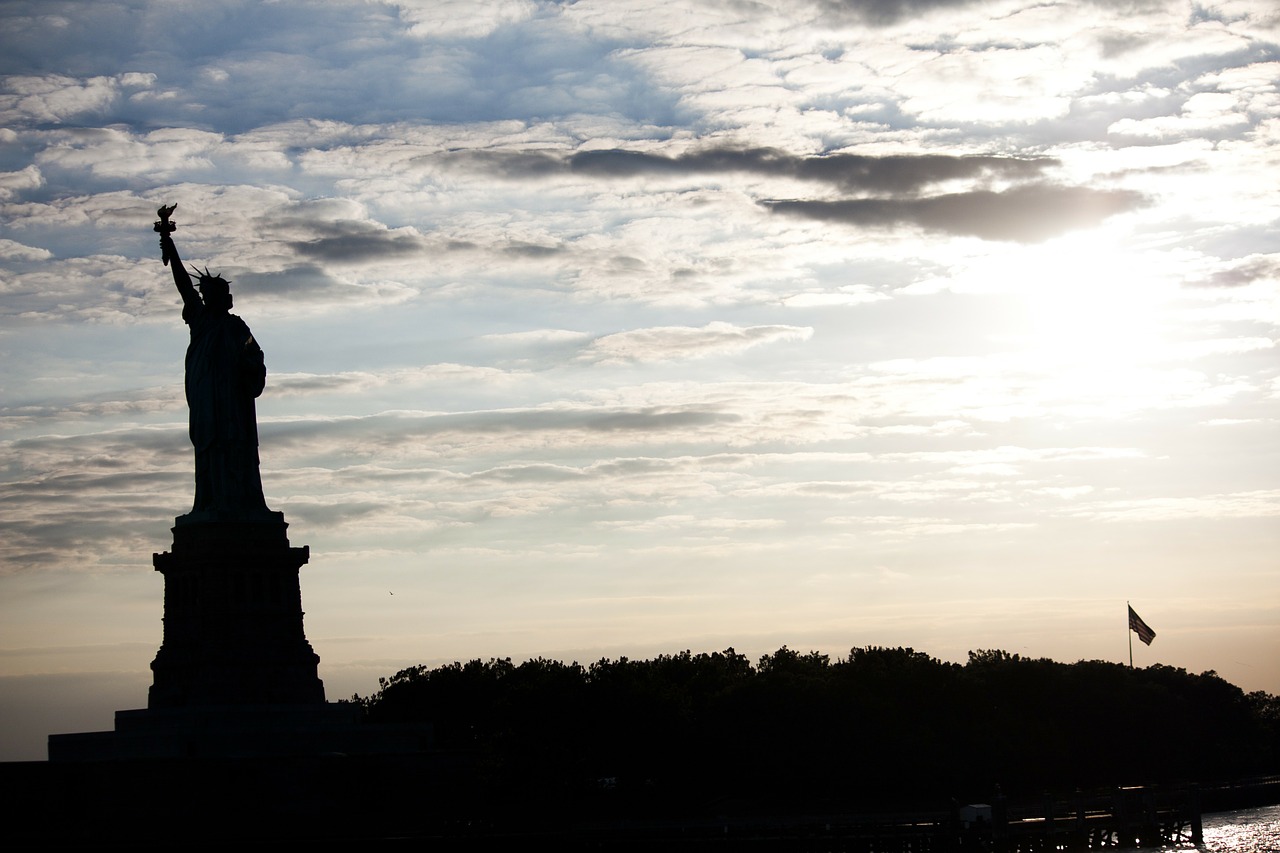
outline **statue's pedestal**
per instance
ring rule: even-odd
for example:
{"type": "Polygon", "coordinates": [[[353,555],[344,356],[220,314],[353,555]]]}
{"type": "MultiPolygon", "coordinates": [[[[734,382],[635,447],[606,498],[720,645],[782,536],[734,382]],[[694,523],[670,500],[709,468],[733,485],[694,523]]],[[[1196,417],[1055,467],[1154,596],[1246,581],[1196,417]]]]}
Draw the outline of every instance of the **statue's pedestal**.
{"type": "Polygon", "coordinates": [[[179,517],[175,526],[172,551],[153,555],[153,566],[165,576],[163,642],[152,664],[154,680],[147,705],[152,710],[198,706],[324,704],[323,685],[316,673],[319,659],[304,636],[299,571],[309,558],[309,547],[290,547],[282,513],[266,512],[259,518],[228,520],[195,520],[190,516],[179,517]]]}
{"type": "Polygon", "coordinates": [[[165,577],[163,642],[151,666],[154,674],[147,709],[117,711],[114,731],[50,735],[50,761],[107,761],[140,759],[290,756],[344,753],[418,752],[430,746],[430,727],[375,727],[359,725],[360,709],[355,704],[327,704],[317,670],[319,659],[304,635],[298,570],[309,560],[309,547],[290,547],[282,513],[265,511],[246,517],[181,516],[176,521],[172,551],[153,555],[153,566],[165,577]]]}

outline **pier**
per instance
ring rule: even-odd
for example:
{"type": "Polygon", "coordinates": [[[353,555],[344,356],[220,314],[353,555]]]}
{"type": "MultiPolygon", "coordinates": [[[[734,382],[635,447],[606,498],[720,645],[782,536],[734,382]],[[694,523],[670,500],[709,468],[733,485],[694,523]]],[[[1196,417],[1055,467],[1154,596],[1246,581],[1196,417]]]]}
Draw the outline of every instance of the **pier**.
{"type": "Polygon", "coordinates": [[[865,815],[855,814],[766,817],[586,827],[561,840],[601,849],[628,849],[632,844],[657,842],[680,849],[705,849],[738,844],[765,849],[851,853],[945,853],[988,850],[994,853],[1040,853],[1044,851],[1116,850],[1185,845],[1189,848],[1203,842],[1199,789],[1194,786],[1171,787],[1128,787],[1106,792],[1010,803],[997,795],[993,803],[958,806],[946,812],[865,815]]]}
{"type": "Polygon", "coordinates": [[[539,798],[537,792],[499,792],[473,784],[473,766],[465,755],[439,752],[432,755],[337,755],[282,758],[0,763],[0,783],[9,793],[14,819],[0,831],[0,839],[11,844],[127,844],[133,849],[166,848],[196,823],[204,836],[220,841],[251,840],[305,844],[315,849],[350,849],[352,843],[429,844],[440,851],[538,847],[564,851],[717,850],[740,849],[817,853],[1026,853],[1158,848],[1191,850],[1201,839],[1201,805],[1222,810],[1280,800],[1280,778],[1245,780],[1222,785],[1132,787],[1030,798],[993,796],[990,803],[957,804],[942,810],[874,811],[855,802],[833,803],[811,810],[782,805],[776,811],[748,803],[645,804],[619,799],[609,789],[567,798],[539,798]]]}
{"type": "Polygon", "coordinates": [[[1121,788],[1110,794],[1086,796],[1078,795],[1068,800],[1046,798],[1038,813],[1034,806],[1008,810],[1006,816],[993,816],[991,830],[992,848],[1010,853],[1034,853],[1038,851],[1071,851],[1125,849],[1183,844],[1192,845],[1203,843],[1199,788],[1189,786],[1174,788],[1142,787],[1121,788]]]}

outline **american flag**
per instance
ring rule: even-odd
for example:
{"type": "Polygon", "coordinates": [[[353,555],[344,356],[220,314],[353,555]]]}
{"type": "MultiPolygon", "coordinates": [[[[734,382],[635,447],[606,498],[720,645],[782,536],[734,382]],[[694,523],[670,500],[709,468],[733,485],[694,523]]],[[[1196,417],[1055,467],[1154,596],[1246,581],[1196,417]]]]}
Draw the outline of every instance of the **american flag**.
{"type": "Polygon", "coordinates": [[[1137,633],[1140,640],[1146,645],[1150,645],[1156,634],[1129,605],[1128,610],[1129,628],[1137,633]]]}

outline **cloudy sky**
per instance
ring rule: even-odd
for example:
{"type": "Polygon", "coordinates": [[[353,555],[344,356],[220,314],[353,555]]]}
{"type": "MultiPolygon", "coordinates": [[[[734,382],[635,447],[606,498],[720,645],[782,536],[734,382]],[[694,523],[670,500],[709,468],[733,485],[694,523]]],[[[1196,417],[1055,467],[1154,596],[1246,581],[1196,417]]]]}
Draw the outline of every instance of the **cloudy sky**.
{"type": "Polygon", "coordinates": [[[952,661],[982,647],[1063,660],[1127,660],[1126,599],[1159,634],[1134,660],[1218,672],[1246,689],[1280,692],[1279,360],[1280,294],[1280,19],[1271,0],[1087,2],[1043,0],[276,0],[8,0],[0,9],[0,759],[43,757],[47,732],[110,728],[112,709],[142,707],[160,631],[162,579],[150,565],[194,491],[181,376],[187,331],[151,226],[160,203],[178,203],[176,243],[186,259],[223,273],[268,359],[268,388],[258,403],[265,494],[313,556],[302,577],[306,624],[331,699],[367,692],[402,666],[492,656],[591,659],[732,647],[754,656],[782,645],[840,655],[862,645],[906,645],[952,661]]]}

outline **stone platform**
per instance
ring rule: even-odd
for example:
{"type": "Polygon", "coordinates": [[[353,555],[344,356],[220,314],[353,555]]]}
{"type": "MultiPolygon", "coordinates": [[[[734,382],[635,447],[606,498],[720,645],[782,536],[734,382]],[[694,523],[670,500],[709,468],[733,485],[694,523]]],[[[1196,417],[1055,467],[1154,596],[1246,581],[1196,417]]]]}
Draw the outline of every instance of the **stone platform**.
{"type": "Polygon", "coordinates": [[[433,740],[430,725],[360,725],[361,707],[350,703],[323,703],[316,705],[248,705],[126,710],[116,711],[114,731],[50,735],[49,760],[55,762],[129,761],[164,759],[225,759],[339,755],[411,754],[429,751],[433,740]]]}

